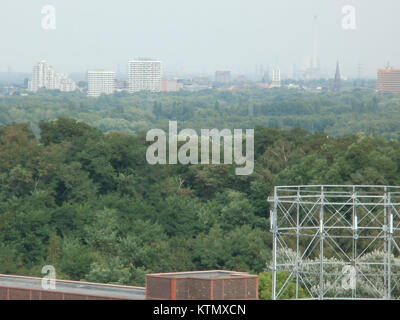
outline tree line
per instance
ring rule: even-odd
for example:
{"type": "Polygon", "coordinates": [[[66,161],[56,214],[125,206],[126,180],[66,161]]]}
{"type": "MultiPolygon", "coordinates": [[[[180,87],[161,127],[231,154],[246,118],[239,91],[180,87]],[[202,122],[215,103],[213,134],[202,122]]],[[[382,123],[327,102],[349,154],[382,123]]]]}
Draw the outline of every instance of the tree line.
{"type": "Polygon", "coordinates": [[[117,131],[132,134],[154,128],[167,129],[169,120],[178,120],[184,127],[198,130],[204,128],[232,129],[236,128],[251,129],[257,126],[273,127],[278,129],[303,128],[311,132],[323,131],[332,136],[341,136],[349,134],[383,137],[387,139],[399,139],[400,133],[398,126],[400,119],[400,95],[378,93],[371,89],[356,89],[339,92],[328,92],[314,93],[302,90],[282,88],[267,89],[257,88],[248,88],[237,91],[206,90],[199,92],[139,93],[131,95],[122,93],[92,99],[80,93],[65,93],[43,90],[34,95],[24,96],[8,96],[0,98],[0,124],[30,122],[36,135],[40,133],[39,124],[40,120],[53,120],[59,117],[66,117],[80,120],[104,132],[117,131]]]}

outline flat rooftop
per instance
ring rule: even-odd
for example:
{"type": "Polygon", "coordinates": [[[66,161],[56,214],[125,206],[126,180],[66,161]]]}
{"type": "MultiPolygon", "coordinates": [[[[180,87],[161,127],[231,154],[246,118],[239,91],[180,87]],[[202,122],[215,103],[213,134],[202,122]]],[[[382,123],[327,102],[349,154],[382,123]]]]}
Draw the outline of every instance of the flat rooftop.
{"type": "Polygon", "coordinates": [[[249,274],[244,272],[239,272],[220,270],[213,270],[211,271],[202,271],[186,272],[166,273],[152,274],[148,274],[148,276],[155,276],[171,278],[189,278],[210,279],[225,279],[239,277],[249,277],[253,276],[249,274]]]}
{"type": "MultiPolygon", "coordinates": [[[[98,296],[115,298],[144,300],[146,297],[146,289],[143,287],[136,287],[117,285],[103,284],[61,280],[56,280],[56,290],[48,290],[46,291],[77,294],[98,296]]],[[[38,278],[4,275],[0,275],[0,287],[10,287],[28,289],[34,289],[43,290],[42,285],[42,279],[38,278]]]]}

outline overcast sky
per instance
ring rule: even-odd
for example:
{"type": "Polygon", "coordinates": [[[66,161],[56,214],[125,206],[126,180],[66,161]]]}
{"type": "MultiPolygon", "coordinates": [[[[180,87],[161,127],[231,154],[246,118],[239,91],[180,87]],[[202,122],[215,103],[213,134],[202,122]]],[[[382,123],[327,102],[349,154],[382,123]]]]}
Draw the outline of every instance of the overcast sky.
{"type": "Polygon", "coordinates": [[[256,64],[273,67],[277,65],[285,72],[294,64],[301,69],[307,56],[313,56],[313,16],[318,15],[318,51],[321,67],[328,72],[333,72],[338,58],[344,74],[351,76],[357,74],[357,64],[362,64],[364,75],[371,75],[388,60],[393,66],[400,67],[400,0],[210,0],[66,0],[1,0],[0,21],[1,38],[0,71],[6,71],[9,65],[13,71],[30,72],[33,64],[42,59],[46,59],[60,72],[84,72],[88,69],[100,68],[124,72],[129,59],[140,56],[153,57],[163,61],[166,71],[171,72],[213,73],[215,69],[228,69],[240,73],[254,72],[256,64]],[[42,6],[52,4],[56,9],[56,30],[42,30],[42,6]],[[353,5],[356,9],[356,30],[346,30],[342,29],[343,5],[353,5]]]}

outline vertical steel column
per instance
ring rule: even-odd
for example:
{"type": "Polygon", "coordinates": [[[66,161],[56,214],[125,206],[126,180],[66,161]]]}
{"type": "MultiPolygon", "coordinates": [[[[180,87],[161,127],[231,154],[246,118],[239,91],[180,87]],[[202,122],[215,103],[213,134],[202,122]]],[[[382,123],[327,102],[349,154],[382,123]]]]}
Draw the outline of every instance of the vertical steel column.
{"type": "Polygon", "coordinates": [[[325,187],[321,186],[321,195],[320,199],[321,203],[320,214],[320,231],[319,229],[320,237],[320,282],[319,295],[319,299],[322,300],[324,295],[324,271],[323,267],[324,251],[324,199],[325,197],[324,192],[324,188],[325,187]]]}
{"type": "Polygon", "coordinates": [[[391,263],[392,249],[392,245],[393,225],[393,218],[391,204],[391,193],[388,193],[387,197],[388,213],[388,229],[387,250],[387,271],[388,273],[387,278],[388,284],[387,282],[388,292],[387,299],[391,299],[392,288],[391,283],[392,261],[391,263]]]}
{"type": "Polygon", "coordinates": [[[383,225],[384,233],[384,254],[385,252],[384,259],[384,293],[385,297],[383,298],[387,299],[389,298],[388,277],[388,262],[387,264],[388,258],[387,260],[388,252],[388,227],[387,206],[387,188],[385,185],[384,189],[384,193],[383,197],[384,203],[383,209],[384,213],[384,227],[383,225]]]}
{"type": "Polygon", "coordinates": [[[274,190],[274,207],[272,212],[274,216],[270,217],[271,221],[271,227],[273,235],[273,252],[272,281],[272,299],[276,301],[276,286],[277,276],[276,272],[277,266],[277,226],[277,200],[278,202],[277,193],[277,188],[275,185],[274,190]]]}
{"type": "Polygon", "coordinates": [[[299,266],[300,262],[299,260],[300,254],[299,250],[300,250],[299,246],[300,246],[299,242],[300,238],[300,221],[299,217],[300,211],[300,185],[297,189],[297,208],[296,227],[296,236],[297,240],[296,249],[296,293],[296,299],[300,298],[299,297],[299,266]]]}
{"type": "MultiPolygon", "coordinates": [[[[353,186],[353,192],[352,199],[353,197],[352,220],[353,228],[352,249],[352,260],[353,258],[352,265],[356,272],[356,278],[357,276],[357,265],[356,261],[357,253],[357,242],[358,236],[357,231],[358,227],[357,204],[357,193],[356,188],[357,187],[353,186]]],[[[355,299],[356,295],[357,277],[354,283],[354,287],[352,287],[352,298],[355,299]]]]}

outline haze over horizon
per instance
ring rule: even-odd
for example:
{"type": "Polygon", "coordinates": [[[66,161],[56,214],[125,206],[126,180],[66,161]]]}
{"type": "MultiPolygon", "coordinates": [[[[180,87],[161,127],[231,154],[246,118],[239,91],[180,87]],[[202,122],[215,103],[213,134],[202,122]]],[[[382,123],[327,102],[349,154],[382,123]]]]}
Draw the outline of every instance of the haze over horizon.
{"type": "Polygon", "coordinates": [[[373,76],[378,68],[388,61],[395,67],[400,67],[400,44],[397,40],[400,21],[397,17],[400,11],[400,2],[396,0],[383,0],[378,2],[371,0],[339,0],[328,2],[313,0],[294,1],[290,0],[271,1],[261,0],[204,0],[200,2],[179,0],[135,2],[123,0],[108,1],[104,0],[87,0],[83,2],[75,0],[3,0],[0,16],[0,27],[2,31],[2,57],[0,61],[0,71],[30,72],[34,64],[45,58],[58,72],[80,73],[90,69],[106,69],[124,72],[129,59],[141,56],[152,57],[163,61],[167,73],[196,73],[211,74],[218,69],[229,69],[236,73],[254,73],[256,64],[271,68],[278,66],[287,74],[294,63],[299,71],[303,66],[305,57],[311,57],[313,53],[313,16],[318,15],[318,55],[322,71],[333,75],[338,59],[344,76],[354,76],[358,73],[357,64],[363,64],[363,76],[373,76]],[[41,26],[43,5],[52,4],[57,10],[57,30],[44,30],[41,26]],[[353,5],[356,9],[356,30],[342,29],[343,5],[353,5]]]}

